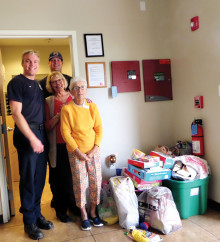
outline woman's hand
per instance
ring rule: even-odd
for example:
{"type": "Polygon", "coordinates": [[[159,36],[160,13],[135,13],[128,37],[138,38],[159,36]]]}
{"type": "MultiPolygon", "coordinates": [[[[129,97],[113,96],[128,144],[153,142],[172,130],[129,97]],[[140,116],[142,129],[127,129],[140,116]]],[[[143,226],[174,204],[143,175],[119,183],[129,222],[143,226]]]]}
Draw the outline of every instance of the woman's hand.
{"type": "Polygon", "coordinates": [[[95,147],[91,148],[93,149],[88,152],[87,153],[88,158],[91,160],[94,155],[97,151],[99,147],[96,145],[93,146],[95,147]]]}
{"type": "Polygon", "coordinates": [[[60,112],[58,112],[54,117],[55,119],[60,120],[60,112]]]}
{"type": "Polygon", "coordinates": [[[86,99],[87,103],[92,103],[93,101],[91,99],[87,98],[86,99]]]}
{"type": "Polygon", "coordinates": [[[85,154],[82,152],[77,148],[78,149],[75,149],[73,153],[75,154],[73,155],[75,155],[81,160],[86,161],[90,161],[90,159],[87,154],[85,154]]]}

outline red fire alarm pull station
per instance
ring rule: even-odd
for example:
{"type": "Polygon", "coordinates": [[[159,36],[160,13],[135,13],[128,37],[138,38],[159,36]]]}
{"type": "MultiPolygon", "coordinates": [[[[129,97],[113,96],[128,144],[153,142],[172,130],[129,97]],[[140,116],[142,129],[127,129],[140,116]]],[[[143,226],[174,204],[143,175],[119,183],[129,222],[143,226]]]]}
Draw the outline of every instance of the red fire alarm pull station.
{"type": "Polygon", "coordinates": [[[198,29],[199,27],[199,18],[200,17],[196,16],[192,18],[191,21],[191,30],[194,31],[198,29]]]}
{"type": "Polygon", "coordinates": [[[197,108],[203,108],[203,96],[196,96],[198,97],[194,97],[194,107],[197,108]]]}

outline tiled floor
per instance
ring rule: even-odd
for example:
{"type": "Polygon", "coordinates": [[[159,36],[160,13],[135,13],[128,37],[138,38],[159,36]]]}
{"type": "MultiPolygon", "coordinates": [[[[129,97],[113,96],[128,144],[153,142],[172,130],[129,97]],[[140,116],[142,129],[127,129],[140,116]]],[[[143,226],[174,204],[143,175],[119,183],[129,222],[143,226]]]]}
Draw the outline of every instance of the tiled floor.
{"type": "MultiPolygon", "coordinates": [[[[72,216],[73,222],[65,224],[58,221],[56,217],[54,209],[50,207],[51,194],[48,182],[44,190],[42,201],[42,214],[54,223],[54,229],[47,231],[43,231],[45,236],[41,241],[57,241],[55,242],[63,241],[86,242],[120,242],[133,241],[124,235],[124,231],[118,224],[110,226],[105,226],[101,228],[95,228],[93,227],[91,231],[82,231],[80,228],[80,218],[72,216]]],[[[158,233],[164,242],[197,242],[220,241],[220,213],[213,210],[209,209],[205,215],[195,216],[182,220],[183,228],[180,230],[167,235],[163,235],[158,232],[158,233]]],[[[10,221],[6,224],[0,224],[0,242],[8,242],[33,241],[24,232],[21,214],[18,211],[20,205],[18,191],[18,183],[14,183],[14,189],[16,216],[12,217],[10,221]]]]}

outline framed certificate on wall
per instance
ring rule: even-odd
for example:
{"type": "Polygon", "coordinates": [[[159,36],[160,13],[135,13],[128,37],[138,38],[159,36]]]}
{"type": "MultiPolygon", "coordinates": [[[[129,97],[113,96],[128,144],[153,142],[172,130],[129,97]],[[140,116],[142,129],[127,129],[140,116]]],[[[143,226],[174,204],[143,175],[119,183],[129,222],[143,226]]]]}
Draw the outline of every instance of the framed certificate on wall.
{"type": "Polygon", "coordinates": [[[107,87],[106,76],[106,71],[105,62],[86,62],[86,66],[87,84],[88,88],[102,88],[107,87]]]}
{"type": "Polygon", "coordinates": [[[86,53],[86,57],[100,57],[104,56],[103,39],[102,34],[84,34],[85,46],[86,53]]]}

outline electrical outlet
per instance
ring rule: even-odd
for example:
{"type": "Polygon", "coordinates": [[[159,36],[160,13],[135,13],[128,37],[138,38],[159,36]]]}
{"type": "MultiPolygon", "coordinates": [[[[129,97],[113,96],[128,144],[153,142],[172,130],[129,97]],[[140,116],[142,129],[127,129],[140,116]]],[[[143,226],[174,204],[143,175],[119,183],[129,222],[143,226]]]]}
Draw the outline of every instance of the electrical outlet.
{"type": "Polygon", "coordinates": [[[110,165],[110,169],[116,169],[115,163],[111,163],[110,165]]]}

